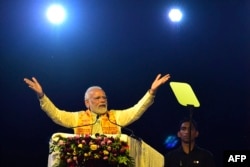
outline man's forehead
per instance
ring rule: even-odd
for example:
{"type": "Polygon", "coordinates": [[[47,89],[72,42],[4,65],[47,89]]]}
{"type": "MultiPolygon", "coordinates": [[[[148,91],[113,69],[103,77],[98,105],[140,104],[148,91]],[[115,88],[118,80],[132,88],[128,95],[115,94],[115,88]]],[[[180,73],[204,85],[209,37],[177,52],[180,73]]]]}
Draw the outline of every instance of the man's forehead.
{"type": "Polygon", "coordinates": [[[91,96],[92,95],[105,95],[105,92],[101,89],[96,88],[90,91],[91,96]]]}
{"type": "MultiPolygon", "coordinates": [[[[183,122],[181,125],[181,127],[189,127],[190,126],[190,122],[183,122]]],[[[193,124],[192,127],[194,127],[193,124]]]]}

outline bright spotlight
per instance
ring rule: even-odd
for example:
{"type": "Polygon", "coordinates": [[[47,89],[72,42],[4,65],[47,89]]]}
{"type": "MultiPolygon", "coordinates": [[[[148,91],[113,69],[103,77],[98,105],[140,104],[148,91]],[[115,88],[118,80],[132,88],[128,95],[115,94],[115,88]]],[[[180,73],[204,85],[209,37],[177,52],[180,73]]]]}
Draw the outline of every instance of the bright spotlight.
{"type": "Polygon", "coordinates": [[[64,8],[62,8],[64,7],[58,4],[54,4],[50,6],[47,10],[46,15],[49,21],[54,24],[61,24],[66,18],[66,12],[64,8]]]}
{"type": "Polygon", "coordinates": [[[175,22],[179,22],[182,18],[182,14],[180,10],[178,9],[174,9],[170,10],[170,11],[168,15],[171,20],[171,21],[175,22]]]}

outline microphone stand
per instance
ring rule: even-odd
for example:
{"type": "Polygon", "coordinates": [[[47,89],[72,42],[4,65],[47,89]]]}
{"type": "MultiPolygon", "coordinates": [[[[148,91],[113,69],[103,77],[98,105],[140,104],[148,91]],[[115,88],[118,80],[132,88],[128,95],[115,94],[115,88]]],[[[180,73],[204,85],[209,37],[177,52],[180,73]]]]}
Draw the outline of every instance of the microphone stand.
{"type": "Polygon", "coordinates": [[[193,105],[187,105],[187,106],[189,109],[189,155],[191,151],[191,137],[192,137],[191,133],[192,127],[193,113],[193,105]]]}
{"type": "Polygon", "coordinates": [[[143,140],[139,137],[135,136],[133,130],[126,127],[120,125],[116,123],[111,121],[109,117],[109,113],[107,113],[107,117],[109,121],[109,122],[122,128],[123,129],[124,129],[130,132],[131,133],[130,136],[131,137],[139,141],[143,140]]]}
{"type": "Polygon", "coordinates": [[[187,158],[187,164],[188,166],[190,162],[191,165],[190,159],[191,147],[192,138],[191,140],[192,136],[192,131],[191,133],[192,129],[192,124],[194,109],[193,111],[194,106],[193,105],[189,105],[188,103],[187,107],[189,110],[189,144],[188,142],[189,148],[187,158]]]}
{"type": "MultiPolygon", "coordinates": [[[[76,126],[67,128],[61,128],[64,129],[72,129],[86,126],[90,126],[96,124],[98,119],[99,119],[100,115],[98,115],[97,114],[96,119],[93,123],[89,124],[76,126]]],[[[59,130],[60,132],[60,129],[59,130]]]]}

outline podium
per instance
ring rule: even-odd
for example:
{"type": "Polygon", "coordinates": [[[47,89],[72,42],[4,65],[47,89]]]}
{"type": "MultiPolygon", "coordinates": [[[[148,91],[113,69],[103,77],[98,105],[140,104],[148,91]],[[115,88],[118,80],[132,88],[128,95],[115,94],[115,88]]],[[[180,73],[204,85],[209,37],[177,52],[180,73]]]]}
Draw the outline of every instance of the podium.
{"type": "MultiPolygon", "coordinates": [[[[129,155],[134,159],[135,167],[164,167],[164,156],[161,154],[156,150],[142,140],[139,140],[131,137],[125,134],[114,135],[110,135],[106,134],[104,135],[110,137],[115,137],[119,136],[120,140],[128,143],[129,149],[129,155]]],[[[52,152],[48,157],[48,167],[57,167],[59,163],[60,159],[59,154],[61,153],[59,152],[52,152]]],[[[74,134],[64,133],[55,133],[51,136],[50,143],[50,147],[53,142],[57,142],[60,137],[66,138],[78,136],[74,134]]]]}

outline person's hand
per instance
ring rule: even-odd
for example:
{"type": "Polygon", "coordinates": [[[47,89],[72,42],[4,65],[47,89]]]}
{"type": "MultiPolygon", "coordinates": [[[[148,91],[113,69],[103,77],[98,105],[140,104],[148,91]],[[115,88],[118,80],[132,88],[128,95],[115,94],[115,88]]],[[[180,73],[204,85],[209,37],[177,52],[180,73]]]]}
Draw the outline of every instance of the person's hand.
{"type": "Polygon", "coordinates": [[[30,88],[36,92],[39,98],[41,98],[44,94],[41,86],[38,81],[37,81],[35,77],[32,77],[32,80],[30,80],[26,78],[24,78],[24,81],[29,87],[30,88]]]}
{"type": "Polygon", "coordinates": [[[170,74],[167,74],[163,76],[160,74],[158,74],[155,79],[151,86],[150,90],[149,91],[150,94],[154,95],[159,87],[160,86],[167,82],[170,78],[170,74]]]}

